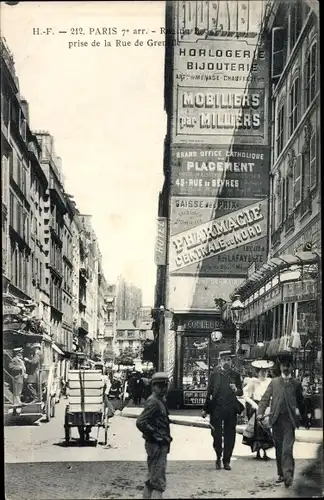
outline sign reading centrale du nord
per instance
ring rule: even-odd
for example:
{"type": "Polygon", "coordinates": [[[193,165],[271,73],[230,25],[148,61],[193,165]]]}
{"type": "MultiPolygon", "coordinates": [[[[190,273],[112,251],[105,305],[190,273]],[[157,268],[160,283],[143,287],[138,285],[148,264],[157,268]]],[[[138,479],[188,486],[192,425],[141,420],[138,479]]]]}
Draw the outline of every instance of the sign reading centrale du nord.
{"type": "MultiPolygon", "coordinates": [[[[184,274],[190,276],[228,276],[245,277],[247,270],[253,261],[263,264],[266,254],[267,225],[268,209],[268,201],[266,199],[246,204],[246,199],[240,208],[220,215],[211,206],[209,214],[213,218],[205,223],[206,215],[202,213],[200,219],[197,213],[195,220],[191,212],[177,216],[172,215],[169,263],[171,274],[184,274]],[[190,225],[186,230],[185,219],[192,221],[190,225]],[[175,220],[179,222],[179,217],[183,224],[175,224],[175,220]]],[[[172,205],[177,203],[173,196],[172,205]]]]}
{"type": "Polygon", "coordinates": [[[203,147],[195,146],[187,147],[179,146],[172,149],[171,189],[173,194],[208,196],[213,196],[217,198],[265,198],[268,194],[269,150],[264,147],[238,146],[232,147],[220,146],[216,147],[208,146],[203,147]]]}

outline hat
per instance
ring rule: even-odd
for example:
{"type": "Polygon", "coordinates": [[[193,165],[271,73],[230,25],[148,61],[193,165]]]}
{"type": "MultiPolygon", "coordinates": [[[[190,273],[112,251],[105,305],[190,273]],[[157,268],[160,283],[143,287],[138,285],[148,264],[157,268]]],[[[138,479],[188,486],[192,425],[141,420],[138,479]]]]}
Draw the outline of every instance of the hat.
{"type": "Polygon", "coordinates": [[[263,360],[256,360],[251,363],[251,364],[254,368],[261,369],[269,369],[273,367],[274,365],[275,364],[271,361],[263,360]]]}
{"type": "Polygon", "coordinates": [[[282,353],[278,355],[278,360],[280,364],[285,363],[292,363],[293,361],[293,356],[292,354],[287,352],[288,353],[282,353]]]}
{"type": "Polygon", "coordinates": [[[14,348],[13,351],[13,352],[18,353],[23,351],[23,348],[21,347],[16,347],[18,348],[14,348]]]}
{"type": "Polygon", "coordinates": [[[227,351],[220,351],[219,353],[219,357],[220,359],[225,358],[231,358],[235,357],[235,354],[231,353],[233,352],[229,350],[227,351]]]}
{"type": "Polygon", "coordinates": [[[33,343],[31,346],[31,348],[41,348],[41,344],[39,343],[33,343]]]}
{"type": "Polygon", "coordinates": [[[152,383],[161,382],[167,382],[169,381],[169,377],[168,377],[167,373],[163,372],[158,372],[154,374],[153,375],[151,381],[152,383]]]}

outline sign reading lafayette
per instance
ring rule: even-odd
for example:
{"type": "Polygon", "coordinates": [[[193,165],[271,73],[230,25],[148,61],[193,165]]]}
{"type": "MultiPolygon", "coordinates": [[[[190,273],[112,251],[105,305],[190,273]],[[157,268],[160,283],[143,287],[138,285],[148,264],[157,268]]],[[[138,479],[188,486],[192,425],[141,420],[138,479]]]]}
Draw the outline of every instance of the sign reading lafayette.
{"type": "Polygon", "coordinates": [[[243,146],[228,148],[224,146],[214,147],[184,147],[180,146],[172,149],[172,194],[207,196],[226,198],[265,198],[268,193],[268,183],[269,155],[268,148],[254,148],[243,146]]]}
{"type": "MultiPolygon", "coordinates": [[[[191,227],[176,234],[173,226],[170,241],[170,273],[184,272],[190,274],[227,276],[232,274],[245,276],[248,268],[252,261],[264,261],[266,248],[268,201],[264,199],[256,203],[253,203],[221,216],[217,216],[217,210],[211,221],[201,223],[198,218],[197,223],[191,227]],[[206,261],[212,258],[213,261],[206,265],[206,261]],[[220,266],[222,261],[228,265],[220,266]]],[[[174,227],[174,216],[172,220],[174,227]]]]}

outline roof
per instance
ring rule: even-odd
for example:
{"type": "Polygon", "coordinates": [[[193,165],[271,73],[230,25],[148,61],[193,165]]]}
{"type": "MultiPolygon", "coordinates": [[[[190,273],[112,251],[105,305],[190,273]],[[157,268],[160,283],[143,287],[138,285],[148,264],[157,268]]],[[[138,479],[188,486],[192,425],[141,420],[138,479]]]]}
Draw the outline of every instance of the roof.
{"type": "Polygon", "coordinates": [[[117,330],[135,330],[137,329],[134,325],[132,320],[121,320],[117,322],[117,330]]]}
{"type": "Polygon", "coordinates": [[[243,296],[248,296],[252,294],[270,279],[277,275],[279,271],[285,270],[292,266],[300,266],[309,265],[317,263],[321,260],[321,251],[316,251],[308,251],[298,252],[294,255],[290,254],[286,254],[276,257],[271,258],[251,275],[251,276],[238,287],[236,289],[233,295],[237,293],[243,296]]]}

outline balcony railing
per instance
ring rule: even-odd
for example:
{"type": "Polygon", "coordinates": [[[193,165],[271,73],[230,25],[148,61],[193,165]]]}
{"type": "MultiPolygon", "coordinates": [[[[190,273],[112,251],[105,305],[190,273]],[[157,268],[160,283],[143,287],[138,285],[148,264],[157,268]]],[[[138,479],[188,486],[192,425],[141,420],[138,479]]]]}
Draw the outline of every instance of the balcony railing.
{"type": "Polygon", "coordinates": [[[89,331],[89,328],[87,320],[86,322],[82,317],[81,319],[81,328],[87,332],[89,331]]]}
{"type": "Polygon", "coordinates": [[[291,213],[286,219],[284,223],[284,228],[286,233],[290,231],[290,230],[294,230],[295,226],[294,213],[291,213]]]}
{"type": "Polygon", "coordinates": [[[280,225],[272,234],[271,239],[273,247],[274,246],[280,244],[281,238],[282,229],[282,225],[280,225]]]}

